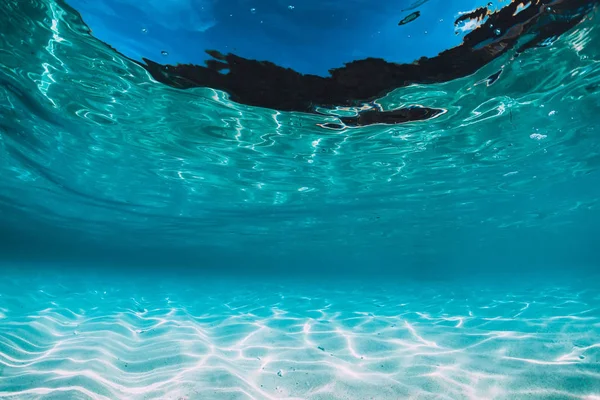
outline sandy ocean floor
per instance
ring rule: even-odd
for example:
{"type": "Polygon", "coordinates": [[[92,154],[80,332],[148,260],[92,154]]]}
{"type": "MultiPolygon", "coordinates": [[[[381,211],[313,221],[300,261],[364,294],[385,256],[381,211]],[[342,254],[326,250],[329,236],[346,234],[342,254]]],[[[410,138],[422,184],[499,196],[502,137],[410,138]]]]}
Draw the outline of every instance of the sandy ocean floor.
{"type": "Polygon", "coordinates": [[[81,276],[57,273],[38,276],[13,274],[0,280],[0,399],[581,399],[600,399],[600,293],[582,282],[538,283],[511,288],[490,282],[448,283],[393,282],[360,284],[349,282],[269,282],[204,279],[200,277],[162,280],[153,277],[81,276]]]}

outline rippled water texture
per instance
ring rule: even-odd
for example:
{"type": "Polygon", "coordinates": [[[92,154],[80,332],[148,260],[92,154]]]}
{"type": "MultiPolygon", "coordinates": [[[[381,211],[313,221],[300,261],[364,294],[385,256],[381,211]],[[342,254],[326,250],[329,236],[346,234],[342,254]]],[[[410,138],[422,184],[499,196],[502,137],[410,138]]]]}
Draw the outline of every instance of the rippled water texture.
{"type": "MultiPolygon", "coordinates": [[[[79,14],[60,0],[4,0],[0,2],[0,263],[0,398],[13,399],[409,399],[600,399],[600,312],[598,239],[600,235],[600,33],[596,9],[572,30],[517,55],[511,50],[472,75],[448,82],[399,88],[377,101],[384,110],[420,106],[443,111],[436,118],[393,125],[341,126],[337,116],[280,111],[237,104],[224,92],[208,88],[177,89],[155,81],[144,68],[93,36],[79,14]]],[[[336,109],[330,113],[351,115],[356,109],[336,109]]]]}
{"type": "Polygon", "coordinates": [[[177,249],[187,257],[213,254],[215,259],[258,257],[274,265],[281,255],[310,266],[320,259],[328,265],[339,261],[340,253],[360,259],[411,265],[442,258],[449,263],[499,262],[507,256],[506,248],[516,246],[543,264],[562,260],[585,265],[597,231],[600,156],[597,129],[600,88],[600,43],[594,14],[551,45],[529,50],[514,60],[512,52],[471,76],[442,84],[416,85],[399,89],[379,101],[386,108],[419,104],[448,111],[435,119],[393,126],[379,125],[335,131],[318,126],[338,118],[249,107],[227,101],[227,94],[210,89],[177,90],[157,83],[140,67],[93,37],[76,13],[61,2],[2,2],[3,24],[0,51],[0,151],[2,220],[8,236],[7,254],[33,256],[23,243],[49,242],[45,257],[67,257],[84,248],[102,258],[113,251],[177,249]],[[501,69],[500,78],[489,87],[486,79],[501,69]],[[573,260],[573,245],[578,248],[579,259],[573,260]]]}
{"type": "Polygon", "coordinates": [[[555,284],[515,284],[482,288],[460,284],[428,285],[409,283],[390,285],[338,284],[336,288],[324,284],[214,281],[204,279],[168,280],[156,285],[156,280],[136,278],[134,283],[86,275],[82,277],[41,275],[35,278],[12,277],[0,282],[0,397],[11,399],[346,399],[599,399],[600,395],[600,299],[597,289],[578,282],[555,284]]]}

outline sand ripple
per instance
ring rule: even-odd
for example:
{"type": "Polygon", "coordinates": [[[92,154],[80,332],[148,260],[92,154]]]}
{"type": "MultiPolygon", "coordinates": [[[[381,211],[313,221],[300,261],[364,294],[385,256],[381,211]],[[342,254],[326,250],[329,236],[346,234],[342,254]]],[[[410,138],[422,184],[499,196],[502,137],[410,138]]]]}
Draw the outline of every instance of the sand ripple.
{"type": "Polygon", "coordinates": [[[158,283],[158,279],[121,279],[46,276],[37,278],[5,278],[0,284],[0,398],[17,399],[404,399],[520,399],[525,398],[600,399],[600,294],[577,285],[482,289],[482,285],[434,284],[363,285],[341,284],[302,284],[236,283],[196,278],[158,283]]]}

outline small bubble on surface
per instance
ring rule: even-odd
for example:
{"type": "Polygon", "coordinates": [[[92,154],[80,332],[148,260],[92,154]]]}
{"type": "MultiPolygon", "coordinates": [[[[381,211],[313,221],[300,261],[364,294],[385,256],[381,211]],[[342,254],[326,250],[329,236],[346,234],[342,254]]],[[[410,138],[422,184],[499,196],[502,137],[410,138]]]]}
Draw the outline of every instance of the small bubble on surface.
{"type": "Polygon", "coordinates": [[[162,53],[161,54],[164,56],[168,56],[168,52],[164,50],[160,52],[162,53]]]}

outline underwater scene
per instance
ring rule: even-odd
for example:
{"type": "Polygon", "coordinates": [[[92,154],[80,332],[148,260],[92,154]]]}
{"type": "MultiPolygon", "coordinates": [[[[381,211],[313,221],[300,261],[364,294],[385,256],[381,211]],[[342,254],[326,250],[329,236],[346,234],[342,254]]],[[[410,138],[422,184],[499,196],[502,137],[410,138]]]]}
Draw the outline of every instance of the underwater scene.
{"type": "Polygon", "coordinates": [[[398,0],[386,2],[327,0],[1,0],[0,5],[0,399],[320,399],[600,399],[600,0],[398,0]]]}

